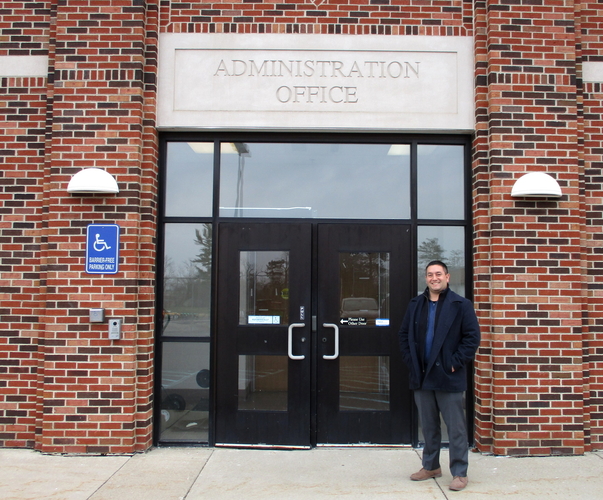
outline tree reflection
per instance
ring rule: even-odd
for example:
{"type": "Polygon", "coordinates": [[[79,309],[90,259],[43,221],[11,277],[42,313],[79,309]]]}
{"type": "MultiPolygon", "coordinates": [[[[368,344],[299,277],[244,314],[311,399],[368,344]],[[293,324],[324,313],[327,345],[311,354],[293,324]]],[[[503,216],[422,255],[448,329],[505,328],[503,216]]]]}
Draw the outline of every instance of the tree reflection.
{"type": "Polygon", "coordinates": [[[424,286],[424,276],[425,268],[430,261],[439,260],[443,262],[447,265],[451,278],[451,288],[455,288],[457,292],[464,294],[465,286],[465,255],[463,250],[457,249],[447,251],[440,243],[438,237],[427,238],[420,243],[418,247],[418,264],[419,290],[422,290],[424,286]]]}
{"type": "Polygon", "coordinates": [[[212,225],[207,224],[200,230],[195,228],[195,245],[200,246],[201,248],[200,252],[192,262],[197,264],[198,276],[202,279],[210,280],[211,276],[212,248],[212,225]]]}
{"type": "Polygon", "coordinates": [[[445,252],[444,248],[440,244],[438,238],[426,238],[418,247],[418,258],[419,266],[423,268],[430,262],[436,260],[445,261],[445,252]]]}
{"type": "Polygon", "coordinates": [[[245,310],[247,316],[278,316],[280,322],[288,322],[289,276],[289,258],[287,252],[241,252],[242,276],[245,282],[245,297],[242,297],[242,304],[246,304],[245,310]]]}
{"type": "Polygon", "coordinates": [[[186,335],[190,333],[208,333],[211,273],[211,262],[212,232],[211,225],[205,224],[201,229],[195,228],[194,244],[201,247],[200,252],[191,259],[175,263],[171,255],[166,254],[164,262],[163,301],[163,333],[186,335]],[[167,329],[171,322],[169,333],[167,329]]]}

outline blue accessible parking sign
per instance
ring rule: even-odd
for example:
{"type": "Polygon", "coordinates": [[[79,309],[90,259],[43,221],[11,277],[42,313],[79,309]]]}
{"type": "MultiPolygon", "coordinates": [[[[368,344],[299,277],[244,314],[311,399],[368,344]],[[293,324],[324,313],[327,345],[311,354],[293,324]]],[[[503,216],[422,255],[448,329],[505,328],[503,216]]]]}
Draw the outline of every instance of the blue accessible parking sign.
{"type": "Polygon", "coordinates": [[[90,224],[87,228],[86,261],[86,273],[91,274],[117,274],[119,265],[119,226],[115,224],[108,225],[94,224],[90,224]]]}

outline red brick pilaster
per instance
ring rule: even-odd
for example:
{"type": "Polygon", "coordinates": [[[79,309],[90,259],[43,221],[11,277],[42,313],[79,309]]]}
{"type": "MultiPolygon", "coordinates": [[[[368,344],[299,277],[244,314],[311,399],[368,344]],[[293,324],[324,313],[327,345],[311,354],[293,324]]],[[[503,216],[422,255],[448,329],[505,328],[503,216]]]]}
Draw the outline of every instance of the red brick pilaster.
{"type": "MultiPolygon", "coordinates": [[[[497,454],[525,455],[583,453],[584,447],[582,348],[582,312],[583,308],[581,227],[585,219],[584,207],[580,203],[581,169],[576,78],[577,55],[573,3],[544,1],[487,2],[484,27],[487,40],[487,103],[481,116],[487,117],[488,173],[477,172],[489,183],[487,205],[476,206],[478,229],[489,243],[489,251],[483,246],[476,249],[476,296],[478,308],[489,310],[490,320],[478,367],[478,388],[484,400],[483,412],[478,407],[478,443],[497,454]],[[510,195],[514,181],[531,170],[547,172],[558,180],[564,194],[560,200],[513,199],[510,195]]],[[[485,164],[477,153],[476,162],[485,164]]]]}
{"type": "MultiPolygon", "coordinates": [[[[603,257],[603,85],[599,83],[584,83],[581,89],[584,138],[584,201],[587,215],[584,234],[584,241],[586,268],[585,279],[585,295],[587,302],[583,316],[584,332],[585,422],[588,422],[587,449],[594,450],[603,450],[603,257]]],[[[600,3],[592,0],[580,3],[581,41],[581,59],[586,63],[603,63],[603,10],[600,3]]]]}
{"type": "Polygon", "coordinates": [[[138,273],[140,282],[145,284],[138,289],[137,315],[138,319],[136,390],[135,445],[136,452],[146,450],[152,445],[152,429],[154,378],[154,335],[156,248],[159,165],[158,138],[156,127],[157,61],[159,23],[159,0],[146,1],[144,68],[143,76],[142,141],[140,180],[140,200],[138,258],[138,273]]]}
{"type": "MultiPolygon", "coordinates": [[[[6,77],[0,79],[0,446],[15,447],[33,447],[36,431],[40,319],[43,312],[42,278],[40,262],[42,241],[41,237],[43,210],[45,131],[47,95],[47,79],[43,76],[26,78],[6,77]]],[[[0,56],[48,56],[51,2],[0,1],[0,56]]]]}
{"type": "Polygon", "coordinates": [[[47,147],[45,246],[42,256],[46,274],[44,332],[43,385],[40,389],[41,426],[36,448],[50,452],[107,453],[130,452],[147,448],[151,442],[151,404],[152,396],[154,249],[152,243],[157,181],[154,126],[154,86],[145,86],[145,71],[154,73],[154,57],[146,51],[147,42],[155,46],[157,9],[155,2],[116,0],[82,0],[57,3],[52,84],[51,130],[47,147]],[[89,275],[84,272],[85,234],[89,223],[115,223],[121,227],[120,269],[117,275],[89,275]],[[117,195],[69,195],[66,190],[70,177],[85,167],[102,167],[117,179],[120,191],[117,195]],[[107,340],[107,324],[90,324],[87,311],[93,307],[104,307],[107,317],[123,318],[123,338],[118,341],[107,340]]]}
{"type": "Polygon", "coordinates": [[[476,356],[474,387],[475,407],[474,434],[476,445],[481,451],[492,451],[492,420],[493,402],[492,382],[493,377],[491,356],[492,352],[492,302],[490,282],[491,278],[490,210],[491,178],[489,149],[490,145],[490,116],[488,84],[488,43],[486,1],[474,3],[474,39],[476,72],[475,76],[476,102],[476,128],[473,146],[472,175],[473,240],[474,246],[473,264],[474,280],[474,301],[482,334],[480,348],[476,356]]]}

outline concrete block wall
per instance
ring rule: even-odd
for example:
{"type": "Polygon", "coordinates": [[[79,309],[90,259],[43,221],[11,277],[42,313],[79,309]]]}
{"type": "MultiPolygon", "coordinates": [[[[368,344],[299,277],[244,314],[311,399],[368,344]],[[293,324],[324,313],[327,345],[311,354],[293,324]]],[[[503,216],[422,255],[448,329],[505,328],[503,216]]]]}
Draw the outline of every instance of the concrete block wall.
{"type": "Polygon", "coordinates": [[[497,1],[299,0],[283,3],[257,1],[199,2],[100,0],[52,0],[36,2],[0,1],[0,55],[44,55],[49,57],[48,78],[2,78],[0,82],[0,274],[0,445],[35,448],[49,452],[116,453],[144,450],[151,445],[153,393],[154,275],[158,166],[157,133],[154,127],[157,37],[160,32],[213,33],[274,33],[470,36],[474,37],[476,60],[476,129],[473,154],[474,266],[475,302],[484,336],[476,364],[475,440],[479,450],[507,455],[577,454],[603,447],[603,269],[601,262],[603,225],[603,91],[599,83],[582,83],[582,62],[603,62],[603,14],[597,2],[572,3],[549,0],[497,1]],[[121,264],[119,276],[88,276],[83,271],[86,226],[91,223],[118,223],[121,227],[121,264]],[[65,191],[71,175],[88,166],[102,167],[117,178],[121,192],[114,196],[72,196],[65,191]],[[529,171],[545,171],[556,177],[565,195],[558,201],[511,199],[512,183],[529,171]],[[124,321],[124,340],[108,341],[105,326],[88,322],[88,308],[101,306],[124,321]]]}

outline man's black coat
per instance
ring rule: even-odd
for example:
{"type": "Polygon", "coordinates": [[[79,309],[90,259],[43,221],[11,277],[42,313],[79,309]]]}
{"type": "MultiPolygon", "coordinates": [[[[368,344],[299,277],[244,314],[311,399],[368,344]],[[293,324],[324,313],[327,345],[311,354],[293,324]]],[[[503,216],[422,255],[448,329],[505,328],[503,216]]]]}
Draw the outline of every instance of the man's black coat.
{"type": "Polygon", "coordinates": [[[417,389],[454,392],[466,391],[467,385],[467,365],[474,357],[480,342],[480,329],[472,303],[468,300],[448,289],[440,299],[438,316],[430,358],[424,364],[420,358],[424,348],[424,332],[420,332],[421,310],[428,305],[429,290],[410,301],[398,335],[403,358],[409,369],[409,381],[410,389],[417,389]]]}

